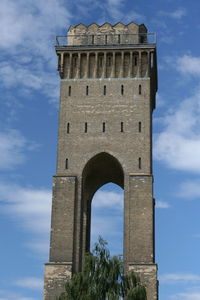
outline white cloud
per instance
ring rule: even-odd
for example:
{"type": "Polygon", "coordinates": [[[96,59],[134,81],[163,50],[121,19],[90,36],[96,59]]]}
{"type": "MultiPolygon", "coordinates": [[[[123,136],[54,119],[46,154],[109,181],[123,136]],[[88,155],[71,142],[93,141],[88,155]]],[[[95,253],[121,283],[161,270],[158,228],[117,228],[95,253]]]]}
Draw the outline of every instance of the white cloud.
{"type": "Polygon", "coordinates": [[[22,94],[24,88],[28,87],[30,89],[37,90],[48,96],[51,102],[58,102],[58,81],[56,78],[56,55],[54,49],[54,42],[56,34],[62,34],[65,27],[69,26],[71,18],[71,13],[67,10],[66,5],[62,0],[49,0],[45,1],[35,0],[21,0],[16,2],[15,0],[2,0],[0,3],[0,17],[1,39],[0,48],[2,51],[2,56],[0,69],[0,73],[2,80],[1,85],[9,90],[12,87],[18,87],[16,90],[16,96],[20,93],[22,94]]]}
{"type": "Polygon", "coordinates": [[[178,58],[177,57],[176,65],[176,69],[181,73],[184,75],[187,75],[200,76],[200,57],[196,57],[189,55],[184,55],[178,58]]]}
{"type": "Polygon", "coordinates": [[[184,283],[188,283],[193,284],[197,282],[200,282],[200,275],[187,273],[169,273],[171,274],[166,274],[162,275],[159,277],[159,281],[164,284],[169,284],[184,283]]]}
{"type": "Polygon", "coordinates": [[[102,13],[102,19],[104,18],[103,24],[105,21],[105,14],[104,10],[105,10],[107,14],[111,17],[114,22],[118,22],[121,21],[125,23],[126,24],[129,22],[133,21],[137,22],[137,21],[141,22],[144,21],[145,17],[145,16],[139,13],[134,10],[130,10],[127,14],[127,12],[125,12],[125,8],[126,2],[123,0],[108,0],[104,3],[106,4],[102,6],[102,2],[99,4],[100,8],[103,8],[102,13]]]}
{"type": "MultiPolygon", "coordinates": [[[[47,235],[45,239],[43,236],[42,240],[40,237],[37,237],[37,239],[33,239],[31,242],[25,243],[25,245],[28,249],[29,248],[40,255],[40,257],[43,256],[45,260],[48,256],[49,250],[49,240],[47,235]]],[[[49,233],[50,235],[50,231],[49,229],[49,233]]]]}
{"type": "Polygon", "coordinates": [[[0,70],[1,84],[6,88],[14,88],[18,87],[18,93],[23,90],[28,88],[30,94],[30,91],[39,91],[43,94],[47,96],[53,102],[58,102],[59,90],[58,77],[56,71],[56,67],[53,73],[49,71],[48,77],[47,75],[47,71],[44,70],[44,65],[34,65],[30,71],[29,65],[21,63],[15,62],[10,63],[9,61],[4,62],[0,63],[0,70]]]}
{"type": "MultiPolygon", "coordinates": [[[[73,7],[76,15],[85,15],[91,15],[97,8],[99,12],[99,19],[105,19],[105,15],[110,15],[113,20],[117,21],[123,18],[125,22],[144,18],[142,15],[134,11],[130,11],[128,15],[124,15],[123,11],[125,7],[125,0],[106,0],[105,4],[99,1],[94,1],[88,0],[87,1],[80,0],[69,5],[65,2],[61,0],[49,0],[45,1],[37,0],[9,0],[9,5],[7,0],[0,1],[0,17],[1,39],[0,48],[2,51],[2,57],[0,66],[1,86],[9,91],[17,86],[16,93],[16,97],[20,92],[20,96],[23,95],[24,89],[27,88],[32,91],[39,91],[50,99],[50,102],[58,102],[59,89],[58,84],[58,75],[56,71],[57,58],[54,48],[54,43],[56,35],[67,34],[67,28],[74,20],[73,7]]],[[[22,97],[18,97],[20,102],[22,97]]],[[[25,93],[24,98],[27,98],[25,93]]]]}
{"type": "Polygon", "coordinates": [[[165,118],[163,118],[162,122],[165,128],[159,133],[155,135],[155,139],[154,154],[156,159],[162,161],[166,163],[168,167],[180,170],[192,171],[193,172],[200,173],[200,129],[200,121],[199,117],[200,111],[200,90],[197,90],[194,95],[189,98],[184,100],[180,103],[178,107],[168,113],[165,118]]]}
{"type": "Polygon", "coordinates": [[[163,96],[158,93],[157,92],[156,99],[156,104],[157,108],[163,107],[167,104],[165,98],[164,100],[163,96]]]}
{"type": "Polygon", "coordinates": [[[34,298],[30,297],[26,297],[18,293],[11,292],[6,290],[0,290],[0,300],[37,300],[34,298]]]}
{"type": "MultiPolygon", "coordinates": [[[[199,154],[200,148],[200,123],[199,119],[200,107],[200,89],[197,89],[191,97],[182,100],[179,106],[168,112],[165,118],[161,120],[165,128],[162,132],[156,135],[155,144],[155,158],[163,161],[170,167],[175,169],[191,171],[198,173],[200,172],[200,158],[199,154]]],[[[200,57],[196,57],[187,54],[175,59],[168,58],[168,64],[174,65],[176,69],[183,77],[183,81],[184,83],[187,76],[195,76],[198,78],[200,75],[200,57]]],[[[191,184],[188,183],[188,192],[185,193],[185,197],[189,195],[189,190],[191,190],[191,184]]],[[[195,191],[194,189],[192,196],[193,198],[195,191]]]]}
{"type": "Polygon", "coordinates": [[[169,203],[162,201],[156,201],[156,208],[165,208],[163,209],[168,208],[170,207],[169,203]]]}
{"type": "Polygon", "coordinates": [[[41,189],[25,188],[15,185],[11,185],[5,184],[0,183],[0,199],[1,211],[14,217],[20,219],[20,223],[25,229],[33,232],[38,234],[49,233],[50,227],[50,222],[51,200],[51,191],[45,189],[41,189]]]}
{"type": "Polygon", "coordinates": [[[91,229],[91,244],[97,241],[99,236],[100,235],[108,241],[111,250],[113,254],[117,254],[122,252],[123,230],[123,191],[112,191],[114,192],[104,190],[104,191],[100,190],[96,192],[92,201],[92,206],[91,229]]]}
{"type": "Polygon", "coordinates": [[[93,200],[93,206],[97,208],[103,208],[110,207],[114,209],[115,210],[121,210],[123,207],[123,192],[119,193],[110,191],[97,191],[94,196],[93,200]]]}
{"type": "MultiPolygon", "coordinates": [[[[51,206],[51,191],[44,189],[36,189],[29,187],[23,187],[16,185],[11,185],[0,183],[0,204],[1,212],[8,215],[17,221],[18,226],[22,226],[23,229],[31,233],[30,240],[25,243],[26,247],[30,248],[35,252],[39,253],[46,256],[49,249],[50,218],[51,206]]],[[[93,198],[93,205],[92,207],[95,212],[95,217],[92,218],[92,237],[93,241],[96,241],[100,233],[103,237],[108,235],[111,239],[116,236],[120,237],[122,233],[123,213],[123,192],[98,191],[93,198]],[[113,213],[108,215],[99,213],[101,209],[112,212],[113,213]]]]}
{"type": "Polygon", "coordinates": [[[139,13],[134,10],[130,10],[127,14],[126,7],[126,1],[122,0],[107,0],[103,1],[99,0],[92,1],[94,0],[78,0],[74,2],[76,14],[84,16],[89,16],[95,12],[96,11],[98,11],[98,18],[95,22],[99,23],[97,24],[102,24],[110,20],[109,22],[113,23],[121,21],[122,22],[127,23],[131,21],[137,21],[142,22],[145,18],[145,16],[139,13]]]}
{"type": "Polygon", "coordinates": [[[43,279],[32,277],[28,277],[26,278],[22,278],[15,281],[14,284],[15,285],[19,287],[21,287],[27,289],[37,290],[41,291],[43,287],[43,279]]]}
{"type": "Polygon", "coordinates": [[[123,215],[114,215],[111,213],[111,207],[107,213],[109,213],[110,211],[110,216],[100,215],[96,212],[92,215],[91,230],[91,245],[97,241],[99,236],[102,236],[108,243],[109,248],[114,256],[114,254],[119,254],[123,252],[123,215]]]}
{"type": "Polygon", "coordinates": [[[130,12],[123,18],[124,22],[128,23],[129,22],[133,21],[135,22],[139,22],[139,24],[145,21],[146,17],[145,19],[145,16],[139,13],[134,10],[130,10],[130,12]]]}
{"type": "Polygon", "coordinates": [[[46,59],[48,58],[49,50],[47,46],[51,43],[51,38],[53,38],[57,30],[61,29],[69,24],[71,16],[69,12],[64,5],[63,1],[59,0],[48,0],[44,2],[39,0],[21,0],[17,2],[13,0],[9,0],[9,6],[7,0],[2,0],[0,6],[0,25],[2,34],[1,37],[1,48],[20,53],[24,51],[27,58],[27,51],[30,51],[29,54],[40,55],[46,59]],[[20,49],[15,48],[20,45],[20,49]]]}
{"type": "Polygon", "coordinates": [[[186,10],[183,8],[178,8],[178,9],[170,13],[169,12],[169,16],[170,16],[175,19],[180,19],[186,15],[186,10]]]}
{"type": "Polygon", "coordinates": [[[180,197],[189,199],[200,198],[200,180],[192,180],[190,181],[186,181],[181,184],[179,188],[178,194],[176,194],[180,197]]]}
{"type": "Polygon", "coordinates": [[[122,220],[122,216],[100,216],[96,214],[92,220],[92,227],[91,225],[92,233],[92,238],[95,240],[99,235],[99,234],[103,236],[103,237],[109,233],[109,236],[112,237],[118,235],[119,235],[119,225],[122,220]]]}
{"type": "Polygon", "coordinates": [[[196,292],[186,292],[184,293],[178,293],[174,295],[171,296],[170,299],[177,300],[200,300],[200,293],[196,292]]]}
{"type": "Polygon", "coordinates": [[[193,237],[196,238],[200,238],[200,234],[193,234],[193,237]]]}
{"type": "Polygon", "coordinates": [[[0,158],[1,156],[0,163],[0,169],[12,169],[18,165],[23,163],[26,159],[25,150],[33,150],[37,148],[37,145],[26,140],[26,139],[20,132],[20,131],[13,129],[8,130],[3,132],[0,132],[0,158]]]}
{"type": "Polygon", "coordinates": [[[114,20],[120,20],[122,17],[122,10],[124,2],[123,0],[107,0],[106,6],[105,7],[110,15],[114,20]]]}
{"type": "Polygon", "coordinates": [[[162,16],[166,16],[176,20],[179,20],[183,18],[187,13],[185,8],[179,8],[175,10],[170,12],[164,11],[159,11],[159,15],[162,16]]]}
{"type": "Polygon", "coordinates": [[[30,233],[30,240],[26,242],[25,246],[42,255],[46,258],[49,248],[50,219],[51,211],[51,191],[44,189],[25,188],[20,186],[15,185],[11,185],[0,183],[0,203],[1,213],[7,214],[9,217],[15,219],[17,225],[22,227],[26,231],[30,233]]]}

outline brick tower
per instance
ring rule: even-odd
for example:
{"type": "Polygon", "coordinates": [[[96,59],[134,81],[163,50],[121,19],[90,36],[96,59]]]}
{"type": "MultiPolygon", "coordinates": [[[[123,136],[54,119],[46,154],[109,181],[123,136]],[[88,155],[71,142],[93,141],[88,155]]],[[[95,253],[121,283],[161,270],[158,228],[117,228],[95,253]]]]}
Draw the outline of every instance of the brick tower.
{"type": "Polygon", "coordinates": [[[157,300],[157,267],[154,254],[154,202],[152,188],[153,181],[152,172],[152,113],[155,106],[155,96],[157,89],[157,74],[155,38],[153,34],[148,34],[145,26],[132,22],[127,25],[119,23],[113,26],[108,23],[99,26],[94,23],[88,26],[81,24],[69,28],[67,39],[62,37],[57,38],[56,52],[58,56],[58,68],[61,79],[60,111],[57,162],[57,169],[53,184],[53,195],[50,252],[50,260],[45,266],[45,283],[44,300],[52,300],[63,291],[63,285],[72,273],[80,271],[82,267],[84,253],[90,249],[90,235],[91,201],[94,194],[101,186],[109,182],[116,183],[124,189],[124,259],[126,270],[133,270],[138,273],[147,287],[148,300],[157,300]]]}

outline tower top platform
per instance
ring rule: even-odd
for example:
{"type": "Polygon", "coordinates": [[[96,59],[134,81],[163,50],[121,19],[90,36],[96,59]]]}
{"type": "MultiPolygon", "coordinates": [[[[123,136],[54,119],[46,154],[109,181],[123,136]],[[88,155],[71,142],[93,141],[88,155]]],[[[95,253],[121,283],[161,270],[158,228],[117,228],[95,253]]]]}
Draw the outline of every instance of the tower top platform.
{"type": "Polygon", "coordinates": [[[57,36],[56,41],[56,47],[63,46],[93,46],[120,45],[128,45],[151,44],[156,44],[156,38],[155,33],[148,33],[146,26],[142,24],[139,25],[133,22],[126,24],[119,22],[113,25],[107,22],[101,25],[94,23],[87,26],[83,24],[79,24],[74,26],[70,26],[68,30],[67,36],[57,36]]]}
{"type": "Polygon", "coordinates": [[[119,22],[113,25],[107,22],[105,24],[99,25],[95,23],[93,23],[87,26],[88,25],[81,24],[83,23],[74,26],[70,26],[68,30],[68,34],[72,35],[75,34],[125,34],[127,33],[132,34],[143,33],[147,33],[147,29],[145,25],[143,24],[138,25],[134,22],[129,22],[131,23],[126,24],[119,22]]]}

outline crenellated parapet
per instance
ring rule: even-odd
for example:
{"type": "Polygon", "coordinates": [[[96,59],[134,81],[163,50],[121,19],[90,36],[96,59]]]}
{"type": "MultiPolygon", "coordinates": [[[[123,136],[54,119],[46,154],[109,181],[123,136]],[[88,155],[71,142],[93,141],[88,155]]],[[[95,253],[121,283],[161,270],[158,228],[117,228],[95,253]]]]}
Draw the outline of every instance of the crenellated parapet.
{"type": "Polygon", "coordinates": [[[138,77],[142,78],[151,77],[153,69],[156,69],[155,41],[155,34],[147,32],[147,29],[143,23],[139,25],[133,22],[131,22],[127,25],[120,22],[114,25],[107,23],[100,25],[93,23],[87,26],[83,24],[79,24],[75,26],[70,26],[68,30],[67,36],[58,36],[57,39],[56,51],[58,56],[58,70],[62,79],[111,78],[133,78],[138,77]]]}
{"type": "Polygon", "coordinates": [[[147,29],[145,25],[143,24],[138,25],[134,22],[130,22],[129,24],[125,24],[121,22],[115,23],[117,24],[111,25],[110,23],[106,22],[105,24],[99,25],[95,23],[93,23],[89,25],[80,24],[73,26],[72,25],[69,27],[68,34],[72,35],[73,34],[101,34],[110,33],[117,34],[122,33],[120,34],[127,33],[133,34],[140,33],[147,33],[147,29]]]}
{"type": "Polygon", "coordinates": [[[110,25],[112,24],[106,22],[102,25],[97,25],[95,22],[87,26],[83,24],[79,24],[75,26],[70,26],[68,33],[68,45],[81,45],[92,44],[96,45],[103,44],[116,44],[125,43],[125,44],[145,42],[146,39],[147,29],[144,24],[139,25],[133,22],[126,25],[120,22],[119,22],[114,25],[110,25]]]}

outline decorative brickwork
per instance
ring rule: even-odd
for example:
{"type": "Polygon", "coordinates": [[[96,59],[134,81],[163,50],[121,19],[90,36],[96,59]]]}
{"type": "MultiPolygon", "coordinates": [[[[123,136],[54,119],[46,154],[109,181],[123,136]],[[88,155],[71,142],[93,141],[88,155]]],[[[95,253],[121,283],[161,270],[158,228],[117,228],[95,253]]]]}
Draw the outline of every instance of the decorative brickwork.
{"type": "Polygon", "coordinates": [[[58,68],[61,80],[60,111],[56,177],[54,177],[50,253],[50,263],[46,265],[45,278],[45,300],[51,300],[62,291],[64,282],[68,279],[71,273],[78,272],[82,269],[84,253],[90,249],[91,200],[94,194],[101,186],[109,182],[113,182],[124,188],[124,259],[127,272],[132,269],[140,274],[141,279],[147,285],[148,300],[157,300],[157,268],[155,263],[154,246],[154,202],[152,188],[153,181],[152,170],[152,113],[155,106],[155,97],[157,85],[156,46],[148,42],[146,26],[132,22],[127,25],[119,23],[113,26],[107,22],[100,27],[96,24],[71,26],[68,32],[68,45],[56,45],[56,52],[58,56],[58,68]]]}

